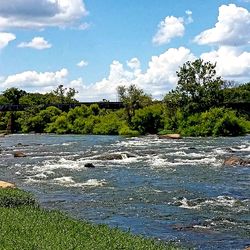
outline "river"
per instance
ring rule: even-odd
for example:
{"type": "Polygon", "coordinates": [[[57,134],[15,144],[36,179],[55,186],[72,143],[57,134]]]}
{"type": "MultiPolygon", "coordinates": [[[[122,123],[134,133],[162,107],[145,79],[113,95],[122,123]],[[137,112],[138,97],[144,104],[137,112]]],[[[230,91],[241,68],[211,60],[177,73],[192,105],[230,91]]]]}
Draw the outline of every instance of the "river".
{"type": "Polygon", "coordinates": [[[250,244],[250,168],[241,166],[237,167],[223,166],[223,159],[227,156],[234,155],[250,158],[250,136],[230,138],[187,138],[179,140],[169,140],[159,139],[155,136],[150,136],[131,138],[125,138],[117,136],[25,135],[20,134],[0,138],[0,179],[15,182],[18,187],[32,192],[40,202],[42,206],[51,209],[60,209],[77,218],[97,223],[106,224],[159,240],[177,242],[184,246],[200,249],[242,249],[250,244]],[[13,158],[13,151],[22,151],[28,156],[24,158],[13,158]],[[93,163],[96,168],[85,168],[86,163],[93,163]]]}

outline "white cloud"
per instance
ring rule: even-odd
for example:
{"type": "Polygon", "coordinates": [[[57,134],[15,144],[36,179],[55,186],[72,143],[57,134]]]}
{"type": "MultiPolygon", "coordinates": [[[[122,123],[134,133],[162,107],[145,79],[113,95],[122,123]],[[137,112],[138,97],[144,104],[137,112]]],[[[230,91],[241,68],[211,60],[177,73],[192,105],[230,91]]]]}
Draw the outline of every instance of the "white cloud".
{"type": "Polygon", "coordinates": [[[18,45],[19,48],[31,48],[39,50],[47,49],[52,47],[52,45],[42,37],[34,37],[31,42],[23,42],[18,45]]]}
{"type": "Polygon", "coordinates": [[[96,101],[104,99],[108,99],[113,101],[117,100],[117,87],[121,85],[129,86],[130,84],[134,84],[143,89],[155,98],[162,98],[165,94],[168,91],[175,87],[177,81],[176,72],[181,65],[186,61],[195,59],[194,55],[187,48],[181,47],[177,49],[172,48],[158,56],[153,56],[148,65],[148,69],[143,73],[140,67],[140,62],[137,58],[133,58],[124,65],[118,61],[113,61],[110,67],[109,75],[101,80],[90,85],[85,85],[82,77],[68,82],[68,69],[63,69],[56,72],[45,72],[41,73],[34,71],[28,71],[6,77],[0,82],[0,88],[18,87],[32,92],[36,91],[43,92],[50,91],[60,84],[64,84],[65,87],[73,87],[80,93],[76,96],[83,101],[96,101]]]}
{"type": "Polygon", "coordinates": [[[186,25],[187,24],[193,23],[192,12],[191,10],[186,10],[185,12],[187,16],[186,20],[185,21],[186,25]]]}
{"type": "Polygon", "coordinates": [[[11,28],[38,28],[40,29],[46,27],[66,27],[74,24],[78,20],[80,20],[83,16],[87,15],[87,11],[84,4],[82,0],[23,0],[12,0],[10,1],[1,1],[0,8],[0,30],[5,30],[11,28]]]}
{"type": "Polygon", "coordinates": [[[88,65],[88,62],[83,60],[81,60],[78,64],[77,62],[77,66],[80,67],[84,67],[88,65]]]}
{"type": "Polygon", "coordinates": [[[223,78],[232,80],[245,81],[249,81],[250,73],[250,53],[236,48],[223,46],[216,50],[207,53],[203,53],[201,56],[202,59],[215,63],[217,63],[217,74],[222,76],[223,78]]]}
{"type": "Polygon", "coordinates": [[[0,49],[2,49],[8,45],[9,43],[10,42],[16,39],[16,36],[14,34],[10,33],[8,33],[0,32],[0,49]]]}
{"type": "MultiPolygon", "coordinates": [[[[113,101],[117,100],[117,87],[121,85],[129,86],[130,84],[134,84],[153,96],[155,98],[162,99],[168,91],[175,88],[178,80],[176,73],[185,62],[197,59],[190,50],[184,47],[178,48],[171,48],[158,56],[153,56],[149,62],[146,71],[141,70],[141,64],[138,58],[133,58],[124,64],[118,61],[113,61],[110,67],[108,76],[97,82],[90,85],[85,84],[83,78],[68,80],[68,71],[66,68],[56,72],[44,72],[40,73],[35,71],[28,71],[6,77],[0,80],[0,88],[18,87],[29,91],[33,91],[45,92],[50,91],[60,84],[62,84],[66,87],[72,87],[79,91],[77,98],[83,101],[99,101],[103,99],[107,99],[113,101]]],[[[246,82],[250,76],[250,53],[243,51],[239,48],[222,46],[218,49],[201,55],[201,58],[206,61],[217,62],[217,73],[226,79],[246,82]]]]}
{"type": "Polygon", "coordinates": [[[177,79],[176,72],[181,64],[189,60],[193,60],[195,57],[190,51],[190,50],[183,47],[176,49],[170,49],[159,56],[153,56],[148,65],[148,69],[143,73],[140,68],[140,62],[136,57],[127,62],[127,70],[124,65],[118,61],[114,61],[110,66],[110,71],[108,77],[103,79],[100,81],[88,86],[84,85],[83,81],[81,78],[71,82],[71,86],[75,87],[79,92],[78,96],[82,100],[87,101],[96,101],[104,99],[117,100],[117,87],[121,85],[129,86],[131,84],[135,84],[139,87],[144,89],[147,93],[151,94],[155,98],[162,98],[168,91],[176,86],[177,79]]]}
{"type": "Polygon", "coordinates": [[[53,87],[63,83],[68,75],[68,70],[64,68],[59,71],[53,72],[45,72],[27,71],[6,77],[1,83],[1,88],[7,88],[14,87],[23,88],[26,90],[30,88],[35,88],[39,91],[41,87],[41,89],[45,87],[53,87]]]}
{"type": "Polygon", "coordinates": [[[228,5],[223,5],[219,8],[219,12],[218,21],[215,25],[215,27],[204,31],[195,37],[194,41],[200,44],[213,44],[221,46],[237,46],[246,45],[250,43],[250,13],[246,8],[238,7],[234,4],[230,4],[228,5]]]}
{"type": "Polygon", "coordinates": [[[178,37],[182,37],[184,35],[185,29],[184,24],[184,20],[183,18],[179,18],[172,16],[167,16],[164,21],[161,21],[158,26],[158,30],[156,34],[153,38],[153,43],[159,45],[166,44],[170,42],[172,38],[178,37]]]}

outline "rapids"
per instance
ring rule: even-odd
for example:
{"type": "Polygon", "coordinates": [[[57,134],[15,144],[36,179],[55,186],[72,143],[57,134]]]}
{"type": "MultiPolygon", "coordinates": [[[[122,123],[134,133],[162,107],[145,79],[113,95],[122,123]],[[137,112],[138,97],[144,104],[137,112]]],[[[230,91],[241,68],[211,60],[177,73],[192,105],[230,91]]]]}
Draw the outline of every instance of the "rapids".
{"type": "Polygon", "coordinates": [[[116,136],[30,135],[11,135],[0,139],[0,179],[15,182],[18,187],[32,192],[44,207],[51,209],[60,209],[77,218],[86,220],[96,223],[103,223],[149,237],[165,241],[173,241],[187,247],[194,247],[198,249],[242,249],[250,244],[250,168],[242,166],[235,167],[223,166],[223,160],[226,156],[235,155],[246,158],[250,158],[250,136],[230,138],[187,138],[180,140],[169,140],[159,139],[155,136],[150,136],[131,138],[125,138],[116,136]],[[13,158],[13,151],[20,151],[26,154],[26,158],[13,158]],[[93,163],[96,168],[85,168],[86,163],[93,163]]]}

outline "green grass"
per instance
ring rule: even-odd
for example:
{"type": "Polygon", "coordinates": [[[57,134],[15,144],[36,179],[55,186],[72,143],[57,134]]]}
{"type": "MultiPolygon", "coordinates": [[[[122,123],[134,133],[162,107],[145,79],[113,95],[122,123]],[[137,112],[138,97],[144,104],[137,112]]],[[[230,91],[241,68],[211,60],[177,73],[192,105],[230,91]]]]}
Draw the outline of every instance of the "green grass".
{"type": "Polygon", "coordinates": [[[0,208],[0,249],[8,250],[23,249],[21,250],[31,249],[38,250],[49,249],[53,250],[88,249],[92,250],[96,249],[105,250],[139,249],[143,250],[164,249],[176,249],[176,247],[170,244],[168,245],[164,245],[152,240],[133,235],[128,232],[124,232],[118,229],[112,229],[105,225],[94,225],[86,222],[73,219],[58,211],[50,211],[42,209],[30,202],[31,195],[21,191],[17,189],[11,190],[4,189],[6,190],[0,190],[0,200],[5,197],[4,192],[8,195],[13,195],[14,199],[14,205],[8,205],[6,208],[6,203],[1,203],[0,208]],[[26,197],[27,205],[20,205],[21,203],[25,204],[24,199],[26,197]],[[21,197],[21,202],[17,203],[18,197],[21,197]]]}

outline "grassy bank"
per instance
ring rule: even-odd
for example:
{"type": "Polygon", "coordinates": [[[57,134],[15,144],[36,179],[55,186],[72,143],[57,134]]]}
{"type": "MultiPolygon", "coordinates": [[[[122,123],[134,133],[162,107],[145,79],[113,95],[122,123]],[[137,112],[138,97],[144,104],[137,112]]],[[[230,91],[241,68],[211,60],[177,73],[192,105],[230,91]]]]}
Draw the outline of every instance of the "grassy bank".
{"type": "Polygon", "coordinates": [[[47,211],[39,207],[33,197],[29,193],[16,189],[0,189],[0,249],[10,250],[19,249],[51,249],[55,250],[70,249],[111,249],[157,249],[176,249],[176,247],[169,245],[163,245],[158,242],[133,235],[127,232],[123,232],[118,229],[112,229],[104,225],[95,225],[85,222],[73,219],[58,211],[47,211]]]}

